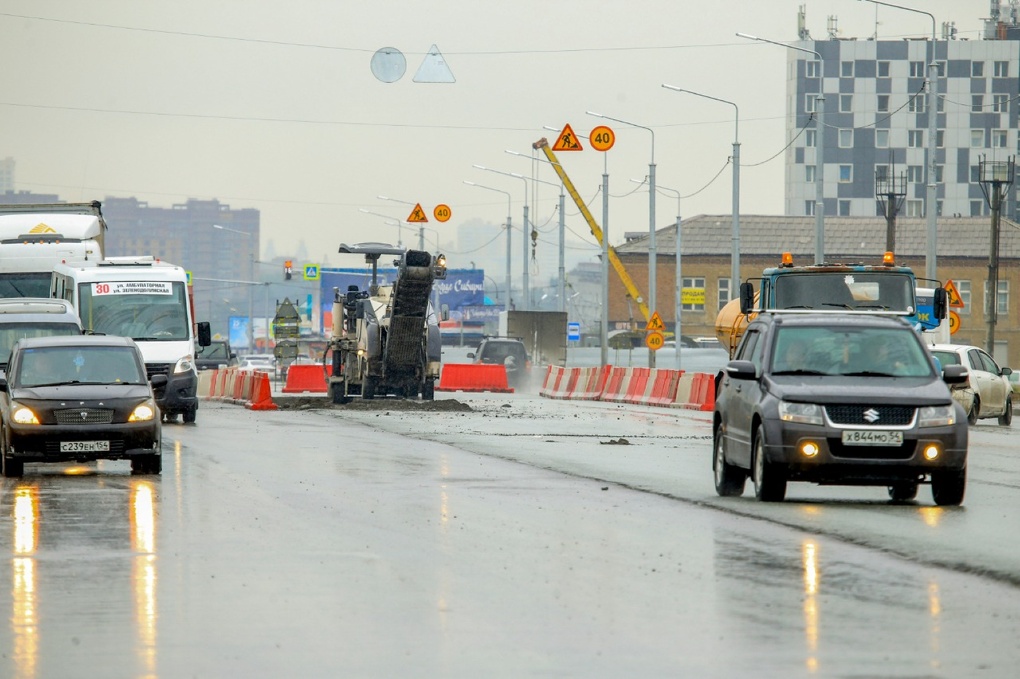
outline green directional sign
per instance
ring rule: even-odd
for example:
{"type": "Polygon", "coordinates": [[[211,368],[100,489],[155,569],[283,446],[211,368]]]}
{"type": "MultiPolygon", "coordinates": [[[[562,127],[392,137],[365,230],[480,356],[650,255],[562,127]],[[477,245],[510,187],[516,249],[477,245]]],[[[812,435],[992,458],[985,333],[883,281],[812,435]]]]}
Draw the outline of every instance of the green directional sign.
{"type": "Polygon", "coordinates": [[[305,265],[304,267],[303,276],[304,280],[315,281],[320,280],[320,271],[318,265],[305,265]]]}

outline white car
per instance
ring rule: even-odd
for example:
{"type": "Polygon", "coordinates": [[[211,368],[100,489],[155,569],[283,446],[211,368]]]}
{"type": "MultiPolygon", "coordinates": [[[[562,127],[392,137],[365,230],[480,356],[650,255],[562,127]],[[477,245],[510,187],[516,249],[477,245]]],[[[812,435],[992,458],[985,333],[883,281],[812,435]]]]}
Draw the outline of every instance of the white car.
{"type": "Polygon", "coordinates": [[[272,356],[268,355],[249,355],[241,357],[239,364],[239,370],[244,371],[254,371],[263,372],[271,374],[275,374],[275,362],[272,356]]]}
{"type": "Polygon", "coordinates": [[[954,397],[968,413],[968,420],[973,426],[979,419],[997,417],[1000,425],[1010,426],[1012,417],[1012,389],[1009,378],[1013,371],[1008,367],[999,367],[989,354],[979,347],[967,345],[937,344],[929,347],[932,353],[939,361],[944,369],[946,365],[963,365],[969,370],[969,381],[952,390],[954,397]]]}

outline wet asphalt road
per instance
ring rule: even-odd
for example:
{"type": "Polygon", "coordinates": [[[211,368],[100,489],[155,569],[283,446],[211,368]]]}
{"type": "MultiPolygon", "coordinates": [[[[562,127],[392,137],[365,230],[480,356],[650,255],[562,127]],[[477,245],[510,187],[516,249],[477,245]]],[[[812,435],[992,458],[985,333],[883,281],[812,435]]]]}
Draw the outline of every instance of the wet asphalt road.
{"type": "Polygon", "coordinates": [[[521,395],[444,395],[472,410],[332,409],[255,412],[224,404],[205,403],[196,426],[166,425],[163,476],[129,476],[127,464],[28,466],[24,480],[4,479],[0,495],[0,548],[9,556],[0,601],[9,624],[0,626],[0,676],[7,677],[623,677],[1015,677],[1020,656],[1020,552],[1017,548],[1020,471],[1012,431],[981,422],[972,432],[970,485],[964,508],[937,508],[923,487],[915,504],[890,505],[882,490],[791,485],[790,502],[766,507],[748,498],[718,499],[712,490],[707,416],[699,413],[615,405],[563,403],[521,395]]]}

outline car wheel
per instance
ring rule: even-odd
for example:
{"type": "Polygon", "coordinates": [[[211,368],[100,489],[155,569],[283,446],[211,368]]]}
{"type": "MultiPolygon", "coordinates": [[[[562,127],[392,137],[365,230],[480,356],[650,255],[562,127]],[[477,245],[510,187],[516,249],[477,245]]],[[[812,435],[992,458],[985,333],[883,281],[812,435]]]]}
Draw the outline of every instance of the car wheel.
{"type": "Polygon", "coordinates": [[[915,499],[918,491],[918,482],[901,482],[889,486],[888,491],[890,499],[895,502],[903,502],[910,501],[915,499]]]}
{"type": "Polygon", "coordinates": [[[161,455],[151,454],[146,455],[136,456],[131,459],[131,470],[132,474],[161,474],[161,455]]]}
{"type": "Polygon", "coordinates": [[[964,498],[966,482],[966,468],[962,470],[939,470],[932,473],[931,485],[934,502],[940,506],[951,506],[960,505],[964,498]]]}
{"type": "Polygon", "coordinates": [[[2,456],[2,476],[10,478],[18,478],[23,476],[24,472],[24,465],[23,461],[2,456]]]}
{"type": "Polygon", "coordinates": [[[977,424],[979,417],[980,405],[980,401],[979,397],[975,394],[972,404],[971,408],[968,414],[968,423],[972,425],[977,424]]]}
{"type": "Polygon", "coordinates": [[[746,478],[746,472],[738,467],[729,464],[725,459],[724,437],[721,435],[720,428],[717,427],[714,436],[714,456],[713,465],[716,491],[719,496],[728,497],[737,497],[743,495],[746,478]]]}
{"type": "Polygon", "coordinates": [[[1012,403],[1011,396],[1006,396],[1005,408],[1003,414],[999,416],[998,421],[999,424],[1005,426],[1011,426],[1013,408],[1012,403]]]}
{"type": "Polygon", "coordinates": [[[192,424],[196,422],[197,414],[197,406],[188,410],[183,413],[183,422],[186,424],[192,424]]]}
{"type": "Polygon", "coordinates": [[[784,500],[787,482],[783,470],[780,466],[765,459],[765,442],[764,427],[760,426],[755,434],[754,441],[753,477],[756,498],[765,502],[780,502],[784,500]]]}

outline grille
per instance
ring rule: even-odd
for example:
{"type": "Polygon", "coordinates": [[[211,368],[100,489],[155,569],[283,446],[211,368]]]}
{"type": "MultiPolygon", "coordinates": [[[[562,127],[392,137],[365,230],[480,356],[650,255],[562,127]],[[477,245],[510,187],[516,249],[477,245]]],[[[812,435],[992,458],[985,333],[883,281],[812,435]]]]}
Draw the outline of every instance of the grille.
{"type": "Polygon", "coordinates": [[[877,406],[852,404],[854,405],[834,405],[825,407],[826,413],[832,422],[839,425],[850,425],[876,427],[905,426],[913,423],[915,408],[907,406],[891,405],[883,405],[877,406]],[[879,418],[873,421],[865,418],[865,411],[875,411],[879,418]]]}
{"type": "Polygon", "coordinates": [[[839,438],[828,440],[828,445],[831,453],[834,457],[848,459],[873,460],[908,460],[913,456],[916,446],[916,441],[906,441],[900,446],[845,446],[839,438]]]}
{"type": "Polygon", "coordinates": [[[165,375],[169,376],[170,368],[171,368],[170,364],[150,364],[146,363],[146,369],[147,377],[150,381],[154,375],[165,375]]]}
{"type": "Polygon", "coordinates": [[[57,423],[63,425],[86,424],[108,424],[112,423],[113,411],[108,409],[79,408],[77,409],[64,409],[54,411],[54,416],[57,423]]]}

